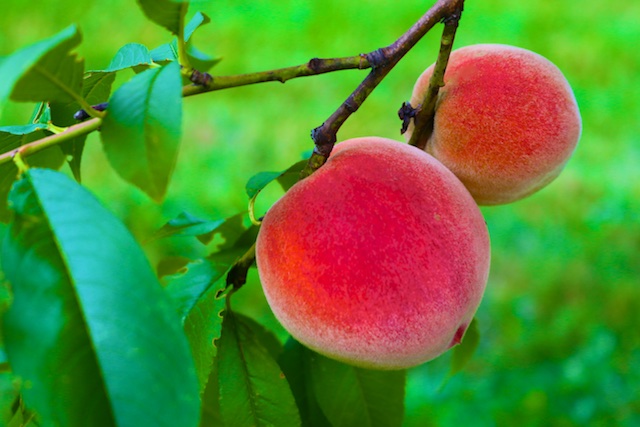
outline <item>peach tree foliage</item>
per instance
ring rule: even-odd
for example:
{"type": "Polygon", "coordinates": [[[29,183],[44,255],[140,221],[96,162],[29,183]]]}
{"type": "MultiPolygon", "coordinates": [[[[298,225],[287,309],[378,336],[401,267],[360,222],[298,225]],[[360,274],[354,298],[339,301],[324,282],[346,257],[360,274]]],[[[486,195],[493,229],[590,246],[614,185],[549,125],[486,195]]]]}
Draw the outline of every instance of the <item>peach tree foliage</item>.
{"type": "MultiPolygon", "coordinates": [[[[4,224],[1,250],[0,419],[6,425],[120,426],[277,425],[394,426],[402,423],[406,371],[378,371],[356,368],[319,355],[291,339],[283,344],[257,321],[233,311],[229,301],[242,284],[254,260],[253,249],[258,229],[250,220],[251,210],[226,218],[198,218],[185,212],[158,229],[153,238],[181,235],[208,244],[216,238],[225,241],[204,258],[192,260],[180,270],[159,278],[128,229],[80,183],[80,166],[87,133],[99,130],[102,146],[113,170],[158,202],[163,199],[180,149],[182,98],[211,90],[351,68],[374,68],[354,95],[315,134],[316,143],[327,135],[334,140],[339,127],[402,55],[393,53],[380,64],[376,55],[320,60],[270,73],[212,78],[208,73],[218,60],[197,50],[190,40],[194,31],[211,20],[199,11],[187,18],[189,2],[138,0],[148,19],[175,36],[164,45],[150,48],[133,42],[120,48],[106,69],[93,69],[73,52],[82,40],[80,29],[73,25],[44,40],[18,50],[0,60],[0,104],[8,100],[34,103],[34,113],[26,125],[0,126],[0,218],[4,224]],[[117,73],[133,69],[136,75],[114,88],[117,73]],[[74,178],[58,170],[67,162],[74,178]]],[[[270,182],[286,189],[321,165],[324,145],[319,144],[310,161],[304,160],[283,171],[256,173],[246,187],[249,202],[270,182]]],[[[474,326],[466,339],[454,352],[452,374],[462,367],[478,342],[474,326]]],[[[442,19],[450,2],[440,1],[428,20],[431,26],[442,19]]]]}

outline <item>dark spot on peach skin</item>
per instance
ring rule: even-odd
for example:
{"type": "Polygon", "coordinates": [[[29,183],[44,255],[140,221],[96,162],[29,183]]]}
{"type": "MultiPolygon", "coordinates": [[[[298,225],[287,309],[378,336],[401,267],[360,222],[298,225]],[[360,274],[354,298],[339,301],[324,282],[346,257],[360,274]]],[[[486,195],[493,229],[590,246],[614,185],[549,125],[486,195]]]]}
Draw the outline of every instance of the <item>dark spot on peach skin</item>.
{"type": "Polygon", "coordinates": [[[460,326],[459,326],[455,333],[453,338],[448,347],[449,348],[453,347],[454,346],[460,344],[468,326],[468,324],[464,324],[460,326]]]}

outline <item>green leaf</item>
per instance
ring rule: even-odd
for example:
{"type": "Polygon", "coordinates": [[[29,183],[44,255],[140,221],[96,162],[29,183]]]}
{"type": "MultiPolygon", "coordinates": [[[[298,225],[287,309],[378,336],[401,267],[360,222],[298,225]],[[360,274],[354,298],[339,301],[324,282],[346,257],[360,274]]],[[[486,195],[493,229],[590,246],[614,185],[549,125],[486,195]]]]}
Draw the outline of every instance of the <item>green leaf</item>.
{"type": "Polygon", "coordinates": [[[479,330],[478,330],[476,317],[474,318],[467,329],[460,344],[454,347],[452,351],[451,369],[448,377],[452,377],[463,369],[471,359],[479,344],[480,338],[479,330]]]}
{"type": "Polygon", "coordinates": [[[182,212],[175,218],[169,221],[154,233],[151,239],[158,239],[173,236],[200,236],[207,235],[215,230],[226,221],[224,219],[214,220],[207,220],[199,218],[187,212],[182,212]]]}
{"type": "MultiPolygon", "coordinates": [[[[191,65],[196,69],[202,72],[208,71],[215,65],[221,61],[221,58],[215,58],[196,49],[190,41],[186,45],[186,54],[191,65]]],[[[177,39],[175,39],[170,43],[164,44],[154,49],[150,53],[153,61],[157,63],[164,63],[178,60],[177,39]]]]}
{"type": "Polygon", "coordinates": [[[291,166],[280,175],[277,180],[285,192],[289,190],[292,186],[300,180],[300,173],[306,166],[309,160],[305,159],[300,161],[296,163],[291,166]]]}
{"type": "Polygon", "coordinates": [[[189,5],[188,1],[181,2],[170,0],[138,0],[138,3],[142,9],[147,18],[159,25],[164,27],[174,34],[178,35],[183,24],[186,13],[189,5]]]}
{"type": "Polygon", "coordinates": [[[277,361],[281,356],[284,350],[282,343],[278,339],[272,331],[268,329],[263,325],[251,318],[243,316],[243,320],[250,328],[259,342],[269,353],[273,359],[277,361]]]}
{"type": "Polygon", "coordinates": [[[222,331],[222,314],[226,307],[226,300],[224,274],[230,266],[221,267],[204,260],[199,260],[188,264],[184,273],[170,278],[166,289],[170,296],[174,299],[184,323],[184,329],[191,347],[201,392],[205,389],[213,364],[213,360],[217,352],[215,341],[219,339],[222,331]]]}
{"type": "MultiPolygon", "coordinates": [[[[95,105],[107,101],[110,94],[112,85],[115,79],[115,72],[92,72],[85,75],[83,83],[82,95],[89,105],[95,105]]],[[[87,135],[83,135],[78,137],[68,140],[60,144],[60,148],[67,157],[67,161],[77,181],[81,182],[81,163],[83,151],[87,135]]],[[[75,112],[82,107],[75,101],[70,102],[52,102],[50,105],[50,114],[52,122],[58,126],[69,126],[76,123],[74,116],[75,112]]]]}
{"type": "MultiPolygon", "coordinates": [[[[15,149],[32,141],[46,137],[49,134],[45,131],[46,125],[39,123],[20,126],[8,126],[0,127],[0,152],[5,153],[15,149]]],[[[11,215],[7,205],[7,198],[10,189],[18,174],[18,170],[13,163],[0,164],[0,221],[6,222],[10,219],[11,215]]],[[[54,146],[32,155],[28,157],[28,165],[57,169],[61,167],[64,162],[64,156],[59,147],[54,146]]]]}
{"type": "Polygon", "coordinates": [[[113,72],[92,72],[85,75],[83,82],[83,95],[89,104],[93,105],[107,101],[110,95],[112,86],[115,80],[116,74],[113,72]]]}
{"type": "MultiPolygon", "coordinates": [[[[186,46],[186,52],[191,65],[201,72],[205,72],[211,69],[215,65],[221,61],[221,58],[215,58],[200,51],[193,46],[191,42],[188,42],[186,46]]],[[[150,53],[153,61],[157,63],[165,63],[169,61],[178,61],[177,39],[175,39],[170,43],[164,44],[154,49],[150,53]]]]}
{"type": "Polygon", "coordinates": [[[51,119],[51,112],[48,103],[42,102],[37,104],[33,111],[32,116],[29,122],[35,124],[42,124],[46,125],[51,119]]]}
{"type": "Polygon", "coordinates": [[[0,425],[7,425],[9,420],[13,417],[13,412],[12,407],[18,395],[18,389],[16,385],[14,376],[8,372],[0,372],[0,425]]]}
{"type": "Polygon", "coordinates": [[[404,414],[404,395],[406,376],[406,371],[380,371],[357,368],[334,360],[315,353],[310,352],[311,379],[318,404],[326,417],[334,427],[348,426],[376,427],[401,426],[404,414]]]}
{"type": "Polygon", "coordinates": [[[217,377],[219,385],[220,407],[220,415],[225,426],[300,426],[300,420],[293,396],[285,377],[277,363],[259,338],[261,333],[254,330],[255,324],[242,315],[228,311],[224,319],[222,335],[220,341],[217,360],[217,377]]]}
{"type": "Polygon", "coordinates": [[[169,61],[176,61],[178,58],[177,43],[177,39],[175,39],[170,43],[165,43],[150,51],[150,54],[153,61],[157,63],[161,63],[169,61]]]}
{"type": "MultiPolygon", "coordinates": [[[[32,123],[34,124],[22,125],[0,126],[0,140],[4,144],[7,144],[7,140],[8,141],[18,140],[22,138],[12,138],[12,136],[19,137],[34,133],[38,131],[45,130],[47,129],[47,124],[39,123],[32,123]]],[[[0,149],[3,153],[6,152],[5,145],[2,145],[0,149]]]]}
{"type": "MultiPolygon", "coordinates": [[[[213,342],[220,337],[222,321],[222,314],[225,309],[226,294],[229,290],[225,279],[230,269],[239,258],[255,240],[255,229],[251,228],[237,238],[235,242],[214,253],[206,259],[197,260],[189,263],[179,273],[164,277],[167,293],[171,296],[184,323],[184,328],[192,349],[201,392],[204,390],[213,367],[213,360],[218,350],[213,342]]],[[[225,221],[220,228],[230,225],[231,221],[225,221]]],[[[267,348],[274,349],[272,341],[267,348]]]]}
{"type": "Polygon", "coordinates": [[[153,61],[150,52],[146,46],[136,43],[129,43],[120,48],[105,71],[112,72],[144,65],[150,65],[153,61]]]}
{"type": "Polygon", "coordinates": [[[210,23],[211,19],[207,15],[202,12],[198,11],[194,15],[190,21],[186,24],[184,32],[184,38],[185,42],[188,42],[195,30],[201,26],[210,23]]]}
{"type": "Polygon", "coordinates": [[[248,196],[250,199],[256,197],[258,193],[264,189],[267,185],[276,180],[280,183],[284,190],[286,191],[298,181],[300,172],[307,163],[307,160],[303,160],[294,164],[285,170],[278,172],[261,172],[251,177],[247,183],[245,188],[248,196]]]}
{"type": "Polygon", "coordinates": [[[249,198],[253,198],[269,184],[279,177],[283,172],[260,172],[250,178],[246,185],[245,189],[247,194],[249,198]]]}
{"type": "Polygon", "coordinates": [[[169,221],[154,233],[150,240],[152,240],[174,236],[195,236],[204,244],[208,244],[216,235],[220,235],[229,244],[233,244],[246,229],[243,224],[243,219],[246,215],[246,212],[242,212],[227,218],[222,219],[208,220],[199,218],[187,212],[182,212],[175,218],[169,221]]]}
{"type": "Polygon", "coordinates": [[[217,283],[225,274],[233,262],[226,263],[212,262],[206,259],[200,259],[189,263],[182,272],[164,277],[165,289],[174,302],[174,304],[181,319],[184,321],[188,315],[197,304],[200,298],[216,284],[218,287],[216,293],[224,289],[226,285],[217,283]]]}
{"type": "Polygon", "coordinates": [[[299,408],[302,425],[310,427],[332,427],[320,408],[315,393],[311,379],[311,357],[315,354],[291,337],[286,343],[284,347],[284,351],[278,359],[279,364],[288,380],[298,408],[299,408]]]}
{"type": "Polygon", "coordinates": [[[217,359],[215,359],[213,364],[214,368],[212,370],[202,397],[201,414],[201,420],[200,427],[213,427],[224,426],[220,412],[220,400],[218,375],[219,369],[217,366],[217,359]]]}
{"type": "Polygon", "coordinates": [[[193,46],[192,43],[188,43],[186,47],[186,52],[189,60],[192,66],[199,71],[204,72],[209,71],[210,69],[221,61],[221,58],[215,58],[211,56],[200,51],[193,46]]]}
{"type": "Polygon", "coordinates": [[[181,93],[182,88],[179,64],[171,63],[164,67],[147,70],[135,76],[128,82],[122,85],[110,98],[108,113],[103,122],[101,134],[105,151],[112,167],[127,181],[137,186],[158,202],[164,197],[177,158],[181,131],[182,104],[181,93]]]}
{"type": "Polygon", "coordinates": [[[43,425],[90,426],[175,426],[176,420],[183,426],[196,426],[199,418],[198,384],[188,344],[171,301],[161,287],[142,250],[124,225],[109,212],[85,189],[63,174],[49,170],[31,168],[13,187],[10,198],[15,216],[2,245],[2,266],[13,292],[13,302],[4,319],[5,346],[13,372],[23,380],[23,396],[28,407],[38,412],[43,425]]]}
{"type": "Polygon", "coordinates": [[[82,37],[75,26],[71,26],[52,37],[22,49],[5,58],[0,64],[0,105],[10,96],[14,101],[35,101],[72,100],[80,97],[83,71],[83,60],[77,59],[75,55],[68,52],[80,43],[82,37]]]}

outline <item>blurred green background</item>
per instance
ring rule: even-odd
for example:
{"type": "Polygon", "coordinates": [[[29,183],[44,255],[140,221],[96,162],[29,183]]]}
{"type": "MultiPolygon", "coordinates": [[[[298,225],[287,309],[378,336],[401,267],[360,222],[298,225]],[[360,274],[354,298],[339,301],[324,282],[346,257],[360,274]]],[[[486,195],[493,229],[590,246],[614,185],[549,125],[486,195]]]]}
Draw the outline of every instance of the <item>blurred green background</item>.
{"type": "MultiPolygon", "coordinates": [[[[407,393],[406,426],[508,425],[539,426],[640,426],[640,53],[640,2],[633,0],[538,1],[470,0],[466,5],[455,46],[490,42],[510,44],[534,50],[559,65],[572,85],[582,112],[584,128],[578,149],[561,176],[548,187],[529,198],[510,205],[483,209],[492,237],[492,266],[487,292],[477,315],[482,338],[479,349],[465,371],[446,381],[450,354],[410,371],[407,393]]],[[[214,92],[185,100],[184,135],[181,154],[166,201],[159,206],[120,179],[108,166],[96,134],[89,137],[83,166],[84,184],[129,225],[140,241],[183,210],[207,218],[231,215],[246,208],[245,181],[259,171],[285,169],[313,147],[308,133],[330,115],[365,76],[367,71],[345,71],[326,75],[214,92]]],[[[244,73],[300,64],[314,57],[350,56],[390,44],[432,5],[418,0],[353,2],[288,0],[256,2],[201,2],[192,8],[207,12],[213,22],[196,33],[194,42],[202,50],[223,58],[213,74],[244,73]]],[[[0,16],[0,57],[78,22],[85,38],[77,52],[86,59],[86,69],[105,68],[120,46],[131,41],[153,47],[171,40],[163,29],[147,22],[133,1],[96,1],[42,0],[38,2],[4,2],[0,16]]],[[[396,111],[409,96],[415,79],[435,58],[441,26],[436,27],[397,66],[339,133],[339,140],[370,134],[401,139],[396,111]]],[[[234,305],[285,336],[266,305],[254,270],[246,287],[234,297],[234,305]]],[[[192,239],[167,239],[144,246],[153,264],[167,255],[197,257],[207,251],[192,239]]],[[[11,103],[4,111],[1,125],[26,123],[33,106],[11,103]]],[[[282,193],[271,187],[258,199],[258,212],[263,212],[282,193]]]]}

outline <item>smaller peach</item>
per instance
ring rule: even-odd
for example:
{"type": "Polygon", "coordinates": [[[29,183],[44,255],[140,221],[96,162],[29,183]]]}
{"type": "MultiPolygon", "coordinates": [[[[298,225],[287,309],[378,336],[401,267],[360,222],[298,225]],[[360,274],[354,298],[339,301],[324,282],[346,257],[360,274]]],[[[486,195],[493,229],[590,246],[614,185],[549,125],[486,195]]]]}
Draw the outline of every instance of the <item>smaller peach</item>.
{"type": "MultiPolygon", "coordinates": [[[[452,51],[444,78],[445,86],[440,89],[436,105],[433,133],[426,143],[425,150],[443,163],[462,181],[479,204],[492,205],[507,203],[521,199],[544,187],[557,177],[574,151],[581,133],[581,118],[574,94],[562,72],[546,58],[528,50],[511,46],[495,44],[477,44],[452,51]]],[[[433,71],[433,64],[418,78],[410,103],[415,107],[421,103],[433,71]]],[[[411,125],[405,137],[411,137],[413,127],[411,125]]]]}

